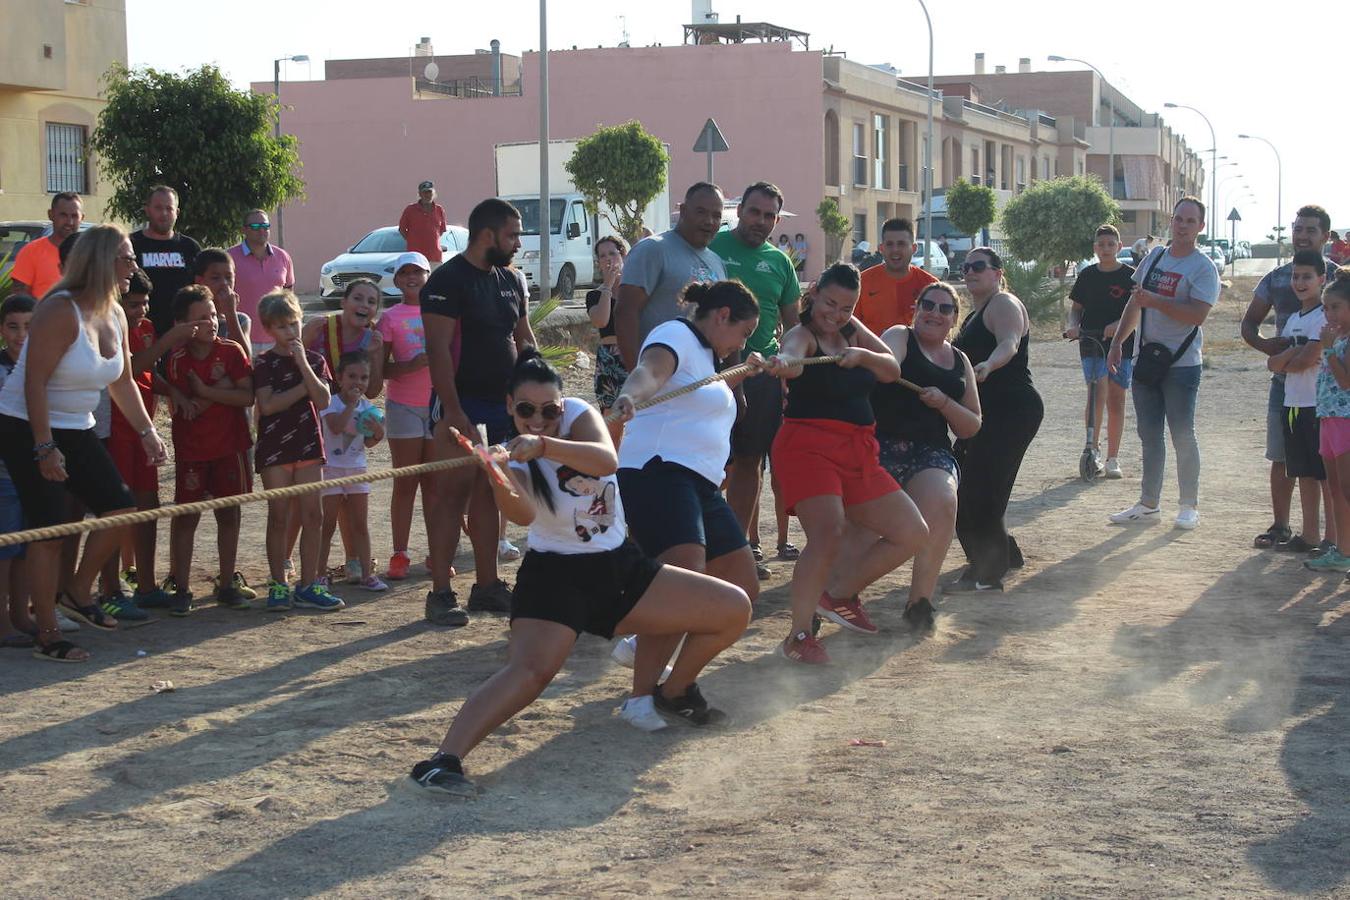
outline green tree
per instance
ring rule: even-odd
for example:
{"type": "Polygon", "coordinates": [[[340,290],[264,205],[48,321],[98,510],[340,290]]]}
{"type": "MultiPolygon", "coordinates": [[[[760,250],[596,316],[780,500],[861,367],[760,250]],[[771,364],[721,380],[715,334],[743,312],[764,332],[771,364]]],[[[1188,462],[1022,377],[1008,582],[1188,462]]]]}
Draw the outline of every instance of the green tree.
{"type": "Polygon", "coordinates": [[[646,207],[666,186],[669,155],[659,139],[645,130],[639,121],[633,120],[621,125],[600,128],[594,133],[578,142],[575,152],[564,166],[578,191],[583,195],[588,212],[594,215],[603,215],[618,232],[632,244],[641,239],[642,213],[646,207]]]}
{"type": "Polygon", "coordinates": [[[108,208],[113,215],[127,222],[141,221],[146,196],[152,187],[161,183],[174,188],[181,198],[178,229],[209,245],[227,246],[238,240],[240,225],[250,208],[272,209],[303,194],[296,139],[289,135],[273,137],[278,108],[274,97],[233,89],[215,66],[206,65],[182,75],[145,68],[114,67],[105,78],[107,102],[89,144],[99,154],[101,170],[113,188],[108,208]]]}
{"type": "Polygon", "coordinates": [[[958,178],[947,190],[945,196],[948,218],[954,227],[963,234],[975,237],[996,220],[997,212],[997,199],[994,191],[987,186],[972,184],[963,178],[958,178]]]}
{"type": "Polygon", "coordinates": [[[847,217],[842,214],[835,198],[826,198],[821,201],[816,210],[819,225],[826,237],[826,249],[825,262],[827,266],[839,260],[843,247],[844,238],[851,232],[851,226],[847,217]]]}
{"type": "Polygon", "coordinates": [[[1120,208],[1097,179],[1085,176],[1065,176],[1051,180],[1039,181],[1005,204],[1001,217],[1001,227],[1006,237],[1008,254],[1019,259],[1043,261],[1056,264],[1091,256],[1095,232],[1100,225],[1120,221],[1120,208]]]}

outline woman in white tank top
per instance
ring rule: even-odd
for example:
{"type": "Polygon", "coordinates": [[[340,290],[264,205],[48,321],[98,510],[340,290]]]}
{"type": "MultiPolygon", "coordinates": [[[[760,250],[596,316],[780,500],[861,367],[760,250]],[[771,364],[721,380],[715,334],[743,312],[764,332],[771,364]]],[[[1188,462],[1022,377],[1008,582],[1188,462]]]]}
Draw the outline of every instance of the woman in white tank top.
{"type": "Polygon", "coordinates": [[[740,636],[749,621],[750,605],[745,592],[716,578],[655,562],[629,541],[616,490],[617,457],[606,426],[597,411],[580,398],[562,398],[562,377],[530,347],[519,355],[507,396],[518,435],[505,448],[493,447],[495,478],[489,477],[499,509],[514,522],[530,526],[529,549],[521,565],[512,598],[509,663],[467,698],[434,756],[414,766],[411,776],[417,786],[447,794],[468,795],[476,790],[463,771],[462,760],[481,740],[538,697],[563,665],[582,630],[605,637],[635,633],[651,636],[688,636],[665,683],[655,689],[656,708],[669,718],[697,725],[721,725],[727,716],[707,704],[694,680],[704,667],[740,636]]]}
{"type": "MultiPolygon", "coordinates": [[[[74,245],[59,282],[37,307],[20,358],[0,393],[0,451],[18,493],[27,527],[43,527],[64,522],[68,494],[101,517],[131,510],[135,504],[102,443],[94,436],[94,409],[104,388],[142,438],[143,448],[154,465],[162,464],[166,452],[133,382],[126,320],[117,298],[128,288],[136,259],[126,234],[114,226],[101,226],[84,233],[74,245]]],[[[89,653],[60,638],[55,615],[61,540],[50,540],[29,545],[26,549],[31,597],[38,626],[34,656],[51,661],[78,662],[88,659],[89,653]]],[[[97,571],[119,546],[121,530],[110,529],[91,533],[82,562],[62,597],[63,608],[75,619],[101,630],[114,630],[118,624],[91,601],[90,593],[97,571]]]]}

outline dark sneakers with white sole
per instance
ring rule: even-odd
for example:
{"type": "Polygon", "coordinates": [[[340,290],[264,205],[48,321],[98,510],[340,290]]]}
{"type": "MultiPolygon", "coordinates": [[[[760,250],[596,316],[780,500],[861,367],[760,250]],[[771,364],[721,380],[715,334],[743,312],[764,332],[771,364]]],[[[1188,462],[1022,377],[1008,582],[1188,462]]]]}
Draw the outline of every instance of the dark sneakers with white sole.
{"type": "Polygon", "coordinates": [[[410,778],[414,784],[425,790],[460,797],[471,797],[476,795],[477,789],[473,782],[465,776],[460,759],[452,754],[438,753],[431,758],[420,762],[413,767],[410,778]]]}

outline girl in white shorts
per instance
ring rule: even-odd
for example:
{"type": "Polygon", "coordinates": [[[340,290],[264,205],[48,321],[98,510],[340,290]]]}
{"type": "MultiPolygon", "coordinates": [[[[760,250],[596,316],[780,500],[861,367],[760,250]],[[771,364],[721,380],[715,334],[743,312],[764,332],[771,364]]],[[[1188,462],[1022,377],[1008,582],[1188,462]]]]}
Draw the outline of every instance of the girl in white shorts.
{"type": "MultiPolygon", "coordinates": [[[[371,365],[365,351],[350,351],[340,356],[336,375],[337,389],[333,392],[329,407],[321,414],[326,460],[322,473],[325,480],[366,473],[366,450],[384,438],[385,430],[378,409],[364,396],[371,376],[371,365]]],[[[328,558],[334,531],[341,525],[344,541],[360,564],[360,572],[349,571],[348,581],[372,591],[385,591],[388,586],[374,572],[368,521],[369,482],[359,482],[322,490],[323,528],[318,571],[323,578],[328,570],[328,558]]]]}

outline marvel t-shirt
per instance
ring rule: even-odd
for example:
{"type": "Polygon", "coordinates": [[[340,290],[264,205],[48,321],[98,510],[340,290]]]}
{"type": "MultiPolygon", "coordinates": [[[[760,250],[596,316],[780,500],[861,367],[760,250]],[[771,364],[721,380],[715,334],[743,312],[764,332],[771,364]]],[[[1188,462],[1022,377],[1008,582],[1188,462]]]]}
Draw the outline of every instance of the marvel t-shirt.
{"type": "Polygon", "coordinates": [[[496,267],[484,271],[459,255],[440,266],[433,272],[421,293],[422,316],[439,315],[456,319],[462,342],[456,377],[458,395],[500,403],[504,402],[511,373],[516,363],[515,327],[527,314],[523,276],[515,269],[496,267]]]}
{"type": "Polygon", "coordinates": [[[196,241],[182,234],[175,234],[173,238],[165,240],[151,238],[139,229],[130,238],[138,264],[147,274],[153,285],[149,305],[149,318],[153,322],[157,335],[162,335],[173,325],[172,300],[178,290],[194,281],[192,266],[200,247],[196,241]]]}
{"type": "MultiPolygon", "coordinates": [[[[1080,273],[1070,293],[1071,301],[1084,307],[1080,327],[1086,331],[1094,332],[1103,345],[1109,340],[1100,335],[1107,326],[1119,321],[1132,292],[1135,268],[1125,264],[1110,272],[1103,272],[1097,264],[1091,264],[1080,273]]],[[[1102,346],[1092,340],[1079,340],[1080,358],[1090,358],[1104,356],[1102,346]]],[[[1133,357],[1134,336],[1130,335],[1122,345],[1122,358],[1133,357]]]]}

